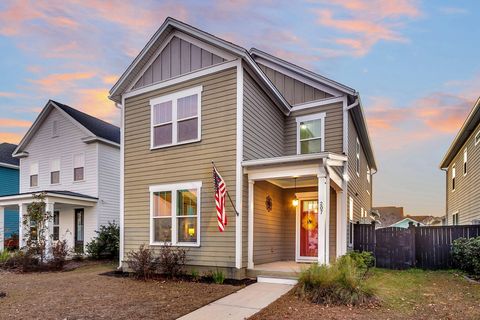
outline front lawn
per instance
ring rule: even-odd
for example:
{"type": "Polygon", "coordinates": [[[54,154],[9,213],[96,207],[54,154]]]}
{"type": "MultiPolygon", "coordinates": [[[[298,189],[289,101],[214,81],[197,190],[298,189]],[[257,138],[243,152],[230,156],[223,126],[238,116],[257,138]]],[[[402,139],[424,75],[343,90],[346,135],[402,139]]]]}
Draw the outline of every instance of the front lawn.
{"type": "Polygon", "coordinates": [[[96,264],[79,268],[73,271],[59,272],[19,274],[0,271],[0,292],[6,292],[6,297],[0,299],[0,318],[17,319],[167,319],[175,319],[217,299],[239,290],[240,286],[221,285],[175,281],[138,281],[130,278],[101,275],[103,273],[114,270],[115,265],[101,264],[96,264]]]}
{"type": "Polygon", "coordinates": [[[466,280],[456,272],[448,271],[426,271],[415,269],[404,271],[397,271],[381,269],[374,269],[372,279],[379,287],[378,296],[381,301],[379,306],[369,306],[347,307],[316,305],[298,299],[292,291],[249,319],[251,320],[268,319],[299,319],[303,320],[314,319],[429,319],[480,319],[480,284],[472,283],[466,280]]]}

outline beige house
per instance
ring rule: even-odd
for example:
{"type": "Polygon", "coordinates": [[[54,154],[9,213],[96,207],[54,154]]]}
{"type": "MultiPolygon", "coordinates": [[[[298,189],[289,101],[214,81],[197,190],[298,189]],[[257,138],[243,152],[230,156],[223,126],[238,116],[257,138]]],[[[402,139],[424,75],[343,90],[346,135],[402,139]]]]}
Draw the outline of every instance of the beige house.
{"type": "Polygon", "coordinates": [[[439,167],[446,172],[446,221],[448,225],[457,225],[480,224],[480,194],[478,191],[480,186],[480,97],[476,102],[472,110],[446,153],[439,167]]]}
{"type": "Polygon", "coordinates": [[[231,277],[241,278],[262,270],[272,270],[278,264],[295,266],[302,262],[328,263],[346,252],[352,241],[350,224],[363,218],[368,218],[372,203],[372,175],[377,169],[358,92],[351,88],[256,49],[247,50],[176,20],[168,18],[110,91],[110,97],[122,110],[121,265],[129,251],[137,249],[143,243],[154,248],[166,243],[188,248],[188,264],[198,270],[222,269],[231,277]],[[235,208],[228,201],[226,207],[228,222],[225,232],[218,232],[212,173],[212,160],[225,180],[235,208]]]}

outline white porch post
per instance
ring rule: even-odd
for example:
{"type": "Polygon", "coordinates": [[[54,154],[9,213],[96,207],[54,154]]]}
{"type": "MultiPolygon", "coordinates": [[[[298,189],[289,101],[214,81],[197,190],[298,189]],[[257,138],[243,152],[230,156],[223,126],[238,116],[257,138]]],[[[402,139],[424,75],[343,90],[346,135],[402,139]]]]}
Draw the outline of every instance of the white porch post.
{"type": "Polygon", "coordinates": [[[28,229],[26,229],[30,226],[25,226],[23,223],[23,217],[26,211],[25,205],[22,203],[21,202],[18,206],[19,208],[18,213],[19,211],[19,247],[20,249],[24,247],[25,245],[25,240],[24,238],[27,231],[28,233],[28,229]]]}
{"type": "Polygon", "coordinates": [[[328,177],[325,172],[318,175],[318,250],[318,260],[319,264],[329,264],[329,252],[328,248],[329,244],[329,227],[328,223],[329,215],[329,181],[328,177]]]}
{"type": "Polygon", "coordinates": [[[248,183],[248,266],[247,264],[248,269],[253,269],[254,267],[253,254],[254,229],[253,231],[254,225],[254,180],[249,180],[248,183]]]}
{"type": "Polygon", "coordinates": [[[54,202],[50,202],[47,197],[45,204],[45,211],[50,215],[50,219],[46,222],[47,235],[46,233],[46,242],[47,258],[50,254],[51,253],[49,251],[52,245],[53,239],[53,221],[54,207],[55,203],[54,202]]]}
{"type": "Polygon", "coordinates": [[[4,207],[0,207],[0,252],[4,250],[5,233],[4,222],[5,218],[4,217],[4,211],[5,213],[4,207]]]}

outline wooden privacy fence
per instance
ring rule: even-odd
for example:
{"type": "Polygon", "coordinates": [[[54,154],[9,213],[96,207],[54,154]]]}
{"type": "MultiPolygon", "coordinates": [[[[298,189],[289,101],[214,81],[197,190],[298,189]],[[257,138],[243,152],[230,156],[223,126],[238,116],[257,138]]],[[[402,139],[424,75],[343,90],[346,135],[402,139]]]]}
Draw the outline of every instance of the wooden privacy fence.
{"type": "Polygon", "coordinates": [[[376,229],[374,224],[360,224],[358,223],[354,225],[354,250],[371,252],[375,255],[377,267],[393,269],[406,269],[412,267],[417,267],[427,269],[441,269],[454,267],[451,252],[453,241],[459,238],[470,238],[480,236],[480,225],[450,226],[438,226],[416,227],[411,224],[408,229],[392,227],[376,229]]]}

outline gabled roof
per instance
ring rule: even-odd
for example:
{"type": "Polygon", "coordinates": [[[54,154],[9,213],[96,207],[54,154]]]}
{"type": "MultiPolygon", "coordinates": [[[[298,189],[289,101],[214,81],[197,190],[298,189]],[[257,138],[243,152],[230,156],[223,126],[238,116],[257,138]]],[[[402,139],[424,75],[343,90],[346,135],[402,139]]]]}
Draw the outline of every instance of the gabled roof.
{"type": "Polygon", "coordinates": [[[63,114],[78,127],[85,132],[86,137],[85,142],[100,141],[117,146],[120,144],[120,128],[68,106],[52,100],[49,100],[35,121],[14,151],[13,153],[13,157],[20,157],[25,155],[22,150],[34,135],[41,125],[49,115],[50,110],[55,109],[59,110],[63,114]]]}
{"type": "Polygon", "coordinates": [[[447,152],[442,160],[440,164],[440,169],[444,169],[448,167],[458,153],[462,147],[472,134],[480,122],[480,97],[479,97],[467,118],[449,148],[447,152]]]}
{"type": "Polygon", "coordinates": [[[19,160],[18,159],[13,157],[12,155],[17,146],[18,145],[7,143],[1,143],[0,146],[0,166],[2,166],[12,168],[18,168],[19,164],[19,160]]]}

